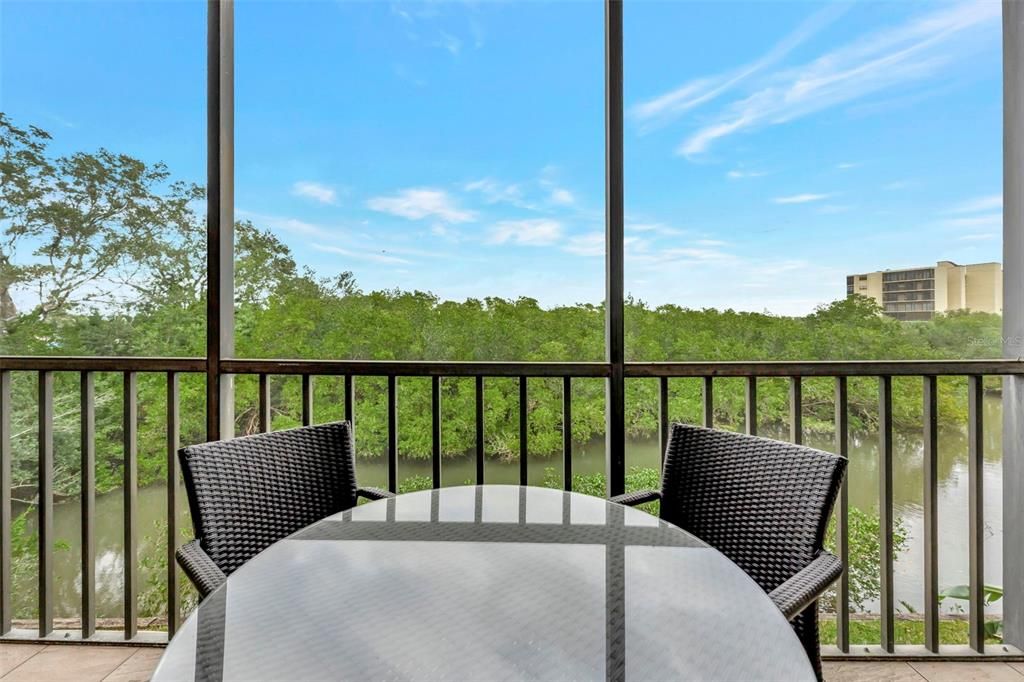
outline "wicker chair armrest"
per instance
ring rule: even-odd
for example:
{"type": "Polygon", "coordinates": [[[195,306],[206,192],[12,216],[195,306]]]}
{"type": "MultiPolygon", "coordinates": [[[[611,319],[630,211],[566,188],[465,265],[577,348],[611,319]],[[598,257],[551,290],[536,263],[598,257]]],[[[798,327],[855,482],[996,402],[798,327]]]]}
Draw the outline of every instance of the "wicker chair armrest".
{"type": "Polygon", "coordinates": [[[359,487],[357,490],[357,496],[361,496],[371,500],[377,500],[395,497],[395,494],[380,488],[366,486],[368,487],[359,487]]]}
{"type": "Polygon", "coordinates": [[[611,497],[609,501],[628,506],[634,506],[648,502],[660,500],[661,496],[661,492],[654,490],[643,490],[623,494],[611,497]]]}
{"type": "Polygon", "coordinates": [[[175,554],[177,561],[199,592],[200,598],[204,598],[216,589],[226,581],[226,576],[201,547],[198,540],[193,540],[178,548],[175,554]]]}
{"type": "Polygon", "coordinates": [[[822,551],[818,556],[796,574],[773,590],[769,596],[780,609],[788,620],[792,620],[818,599],[835,580],[839,578],[843,570],[842,563],[837,557],[826,551],[822,551]]]}

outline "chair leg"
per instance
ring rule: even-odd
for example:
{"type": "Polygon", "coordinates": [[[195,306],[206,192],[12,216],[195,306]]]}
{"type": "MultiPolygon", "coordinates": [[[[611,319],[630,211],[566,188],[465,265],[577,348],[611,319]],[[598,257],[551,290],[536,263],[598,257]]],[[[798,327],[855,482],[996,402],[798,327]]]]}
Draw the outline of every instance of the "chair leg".
{"type": "Polygon", "coordinates": [[[796,617],[791,623],[804,648],[816,676],[819,681],[823,680],[820,652],[818,625],[818,603],[814,602],[796,617]]]}

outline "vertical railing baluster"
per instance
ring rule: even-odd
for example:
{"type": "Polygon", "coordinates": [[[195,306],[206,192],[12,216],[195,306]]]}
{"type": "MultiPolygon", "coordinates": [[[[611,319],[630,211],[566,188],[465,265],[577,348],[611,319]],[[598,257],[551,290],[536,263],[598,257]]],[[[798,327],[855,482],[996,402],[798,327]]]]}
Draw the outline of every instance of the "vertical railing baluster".
{"type": "Polygon", "coordinates": [[[528,399],[527,378],[524,376],[519,376],[519,443],[520,447],[519,458],[519,471],[520,485],[528,485],[528,399]]]}
{"type": "Polygon", "coordinates": [[[880,551],[880,600],[881,622],[881,646],[887,653],[893,653],[895,644],[894,637],[893,533],[893,471],[892,380],[891,376],[881,376],[879,380],[879,491],[880,551]]]}
{"type": "Polygon", "coordinates": [[[484,467],[485,445],[484,418],[485,414],[484,409],[484,377],[478,375],[475,380],[475,425],[476,447],[476,484],[480,485],[484,484],[484,467]]]}
{"type": "Polygon", "coordinates": [[[925,646],[929,652],[939,653],[938,548],[937,518],[938,514],[937,500],[938,496],[938,409],[937,405],[938,385],[936,376],[924,376],[923,381],[923,455],[924,591],[924,626],[925,646]]]}
{"type": "Polygon", "coordinates": [[[123,376],[123,447],[124,463],[123,467],[124,577],[124,635],[127,640],[133,639],[137,632],[137,592],[136,573],[137,551],[137,376],[134,372],[126,372],[123,376]]]}
{"type": "Polygon", "coordinates": [[[124,377],[124,492],[124,605],[125,639],[133,639],[137,631],[138,599],[138,587],[135,582],[135,567],[138,551],[137,519],[138,495],[138,378],[134,372],[125,372],[124,377]]]}
{"type": "MultiPolygon", "coordinates": [[[[166,405],[167,411],[166,455],[167,459],[167,552],[166,556],[167,570],[167,589],[168,637],[173,637],[178,628],[180,607],[177,585],[176,552],[178,537],[178,525],[177,500],[179,473],[177,453],[180,443],[179,391],[179,375],[175,372],[167,372],[167,387],[166,405]]],[[[263,394],[263,387],[266,375],[260,375],[261,383],[261,401],[263,394]]],[[[264,411],[261,404],[261,417],[264,411]]]]}
{"type": "Polygon", "coordinates": [[[261,433],[268,433],[271,429],[271,407],[270,384],[269,376],[266,374],[259,374],[258,401],[258,428],[261,433]]]}
{"type": "Polygon", "coordinates": [[[397,457],[398,453],[397,416],[397,377],[393,375],[387,377],[387,426],[388,430],[387,443],[388,467],[388,489],[393,493],[397,492],[397,457]]]}
{"type": "Polygon", "coordinates": [[[53,489],[54,459],[53,424],[54,415],[53,406],[54,376],[52,371],[40,371],[38,375],[38,401],[39,419],[38,442],[38,594],[39,607],[38,628],[40,637],[51,635],[53,628],[53,489]]]}
{"type": "Polygon", "coordinates": [[[80,499],[81,559],[81,634],[83,639],[89,639],[95,632],[95,546],[94,535],[95,513],[95,389],[93,372],[83,371],[80,375],[80,457],[81,486],[80,499]]]}
{"type": "Polygon", "coordinates": [[[12,514],[10,494],[12,480],[11,461],[12,457],[11,442],[11,371],[0,371],[0,635],[5,635],[10,631],[12,623],[11,596],[13,586],[11,580],[12,542],[11,536],[12,524],[12,514]]]}
{"type": "Polygon", "coordinates": [[[985,644],[984,581],[984,539],[985,535],[983,510],[984,472],[984,432],[983,417],[984,377],[971,375],[968,379],[969,392],[968,431],[968,450],[969,568],[969,645],[976,652],[983,653],[985,644]]]}
{"type": "Polygon", "coordinates": [[[434,376],[432,379],[432,459],[432,484],[434,488],[441,488],[441,376],[434,376]]]}
{"type": "Polygon", "coordinates": [[[702,396],[703,426],[707,428],[714,428],[714,385],[712,376],[703,376],[702,396]]]}
{"type": "Polygon", "coordinates": [[[302,377],[302,397],[301,416],[303,426],[307,426],[312,425],[314,420],[313,411],[313,377],[305,373],[302,377]]]}
{"type": "Polygon", "coordinates": [[[795,444],[802,444],[803,429],[802,424],[802,379],[798,376],[790,377],[789,396],[790,426],[790,441],[795,444]]]}
{"type": "Polygon", "coordinates": [[[745,407],[746,433],[750,435],[757,435],[757,378],[753,376],[746,377],[746,386],[745,407]]]}
{"type": "Polygon", "coordinates": [[[659,448],[662,466],[664,461],[668,442],[669,422],[669,381],[667,376],[663,376],[659,378],[659,448]]]}
{"type": "Polygon", "coordinates": [[[562,429],[563,443],[563,488],[567,491],[572,491],[572,448],[573,444],[572,427],[572,378],[566,375],[563,379],[562,395],[563,401],[562,429]]]}
{"type": "MultiPolygon", "coordinates": [[[[848,386],[846,376],[838,376],[835,385],[835,448],[837,454],[849,460],[848,386]]],[[[848,520],[849,508],[848,485],[850,465],[847,460],[847,472],[842,481],[838,498],[838,508],[836,512],[836,547],[838,556],[844,567],[849,566],[849,537],[848,520]]],[[[849,617],[849,578],[848,571],[844,570],[840,576],[836,607],[837,621],[837,646],[843,653],[848,653],[850,648],[849,617]]]]}
{"type": "Polygon", "coordinates": [[[345,406],[345,420],[349,422],[354,435],[354,412],[355,402],[354,377],[351,375],[345,375],[344,380],[345,406]]]}

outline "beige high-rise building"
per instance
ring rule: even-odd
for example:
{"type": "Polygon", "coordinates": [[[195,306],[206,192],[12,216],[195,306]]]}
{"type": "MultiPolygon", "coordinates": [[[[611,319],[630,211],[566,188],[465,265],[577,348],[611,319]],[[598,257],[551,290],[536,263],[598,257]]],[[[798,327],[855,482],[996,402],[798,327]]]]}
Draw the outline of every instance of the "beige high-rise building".
{"type": "Polygon", "coordinates": [[[939,261],[936,266],[873,272],[847,276],[847,295],[859,294],[874,299],[883,309],[883,313],[900,320],[928,320],[936,313],[957,310],[968,310],[978,312],[1003,313],[1002,265],[996,262],[964,265],[959,265],[951,261],[939,261]]]}

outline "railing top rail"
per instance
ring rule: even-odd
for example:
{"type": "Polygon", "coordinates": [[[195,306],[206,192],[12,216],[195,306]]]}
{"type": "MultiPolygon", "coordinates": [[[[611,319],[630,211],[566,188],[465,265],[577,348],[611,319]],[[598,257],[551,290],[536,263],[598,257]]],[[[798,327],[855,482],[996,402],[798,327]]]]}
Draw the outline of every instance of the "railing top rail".
{"type": "MultiPolygon", "coordinates": [[[[922,376],[1024,375],[1024,361],[1015,359],[974,359],[970,360],[865,360],[843,361],[740,361],[626,362],[625,375],[632,378],[655,377],[751,377],[922,376]]],[[[610,364],[602,362],[445,361],[260,359],[225,359],[219,364],[222,372],[234,374],[398,376],[495,377],[551,377],[604,378],[610,375],[610,364]]],[[[178,372],[200,373],[207,371],[206,359],[197,357],[0,356],[0,369],[26,371],[178,372]]]]}
{"type": "Polygon", "coordinates": [[[229,359],[221,361],[221,372],[235,374],[280,374],[390,376],[413,377],[421,376],[470,377],[482,376],[491,377],[555,377],[602,378],[610,375],[610,365],[602,362],[528,362],[506,361],[460,362],[454,361],[316,360],[264,359],[229,359]]]}
{"type": "Polygon", "coordinates": [[[1024,374],[1024,361],[1011,359],[974,359],[968,360],[868,360],[846,361],[723,361],[701,362],[640,362],[626,363],[625,372],[626,377],[756,377],[917,376],[1012,375],[1024,374]]]}
{"type": "Polygon", "coordinates": [[[0,370],[41,371],[70,371],[74,372],[87,371],[112,372],[179,372],[198,373],[205,372],[207,367],[206,359],[197,357],[77,356],[0,356],[0,370]]]}

